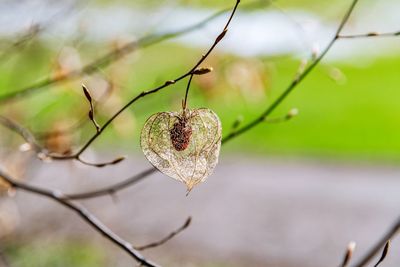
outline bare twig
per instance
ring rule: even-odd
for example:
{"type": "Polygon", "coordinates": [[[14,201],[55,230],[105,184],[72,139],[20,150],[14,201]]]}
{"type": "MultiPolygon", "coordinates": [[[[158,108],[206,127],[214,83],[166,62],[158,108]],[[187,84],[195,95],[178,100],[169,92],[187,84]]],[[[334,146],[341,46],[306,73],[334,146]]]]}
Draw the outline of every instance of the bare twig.
{"type": "Polygon", "coordinates": [[[195,74],[191,74],[189,78],[185,93],[185,95],[184,99],[182,103],[182,108],[184,111],[185,113],[187,106],[187,100],[190,87],[192,79],[193,79],[193,75],[195,74]]]}
{"type": "Polygon", "coordinates": [[[96,217],[91,213],[87,209],[80,205],[65,199],[64,194],[58,191],[53,191],[29,185],[19,182],[14,179],[2,169],[0,167],[0,177],[10,184],[14,188],[33,193],[34,194],[43,196],[53,200],[77,213],[82,219],[100,233],[106,238],[122,249],[126,252],[138,262],[144,266],[155,267],[159,266],[147,260],[136,250],[135,250],[131,244],[120,237],[111,230],[106,226],[96,217]]]}
{"type": "Polygon", "coordinates": [[[339,39],[346,39],[363,38],[380,37],[391,37],[400,36],[400,31],[395,31],[397,32],[388,32],[384,33],[372,32],[364,34],[345,35],[339,35],[339,39]]]}
{"type": "Polygon", "coordinates": [[[353,255],[354,250],[355,250],[356,243],[354,242],[350,242],[347,247],[346,252],[341,265],[339,266],[342,267],[347,267],[353,255]]]}
{"type": "Polygon", "coordinates": [[[378,267],[385,259],[388,253],[390,246],[390,240],[388,240],[385,245],[382,252],[380,259],[378,261],[374,266],[374,267],[378,267]]]}
{"type": "Polygon", "coordinates": [[[186,110],[187,106],[187,101],[188,95],[190,88],[191,83],[194,75],[203,75],[208,73],[214,70],[213,69],[212,67],[201,67],[203,68],[198,68],[193,71],[190,76],[188,82],[185,93],[185,95],[182,106],[183,110],[186,110]]]}
{"type": "Polygon", "coordinates": [[[125,156],[121,156],[111,161],[99,163],[94,163],[88,162],[84,160],[80,157],[77,158],[77,160],[85,165],[91,166],[95,167],[100,168],[111,165],[115,165],[125,160],[125,156]]]}
{"type": "Polygon", "coordinates": [[[44,30],[44,27],[38,24],[33,24],[28,28],[26,32],[25,32],[20,36],[16,40],[0,53],[0,62],[4,62],[14,51],[21,51],[22,48],[30,41],[35,38],[38,34],[44,30]]]}
{"type": "Polygon", "coordinates": [[[352,266],[353,267],[359,267],[366,266],[372,259],[376,254],[378,254],[381,249],[385,246],[387,242],[391,239],[399,232],[400,228],[400,217],[398,217],[398,219],[382,238],[375,244],[373,246],[359,261],[352,266]]]}
{"type": "Polygon", "coordinates": [[[155,168],[150,168],[146,170],[127,179],[121,182],[104,188],[82,193],[72,194],[66,194],[63,196],[67,199],[73,200],[80,199],[86,199],[98,197],[106,195],[113,195],[117,192],[123,189],[135,184],[140,181],[157,171],[155,168]]]}
{"type": "Polygon", "coordinates": [[[56,22],[63,21],[62,17],[67,15],[75,8],[76,4],[75,2],[65,8],[64,8],[57,12],[53,15],[46,21],[41,23],[35,23],[30,26],[26,31],[22,33],[17,36],[15,41],[14,41],[0,53],[0,63],[4,62],[11,55],[15,52],[20,52],[28,43],[34,39],[43,32],[50,27],[54,26],[56,22]]]}
{"type": "Polygon", "coordinates": [[[136,246],[135,249],[141,251],[148,249],[153,248],[160,246],[164,244],[183,231],[190,225],[192,218],[190,217],[188,217],[183,225],[179,227],[179,228],[172,232],[162,239],[158,241],[146,245],[140,246],[136,246]]]}

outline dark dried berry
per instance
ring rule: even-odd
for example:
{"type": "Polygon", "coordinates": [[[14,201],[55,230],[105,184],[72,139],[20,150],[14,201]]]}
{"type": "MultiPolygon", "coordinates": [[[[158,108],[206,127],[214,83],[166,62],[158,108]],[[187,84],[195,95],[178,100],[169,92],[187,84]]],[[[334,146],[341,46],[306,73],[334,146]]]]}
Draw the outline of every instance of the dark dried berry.
{"type": "Polygon", "coordinates": [[[191,124],[187,122],[185,118],[184,119],[178,118],[178,121],[174,123],[173,127],[170,131],[170,136],[172,144],[177,151],[181,151],[185,150],[188,146],[190,142],[190,138],[192,134],[192,129],[190,125],[191,124]]]}

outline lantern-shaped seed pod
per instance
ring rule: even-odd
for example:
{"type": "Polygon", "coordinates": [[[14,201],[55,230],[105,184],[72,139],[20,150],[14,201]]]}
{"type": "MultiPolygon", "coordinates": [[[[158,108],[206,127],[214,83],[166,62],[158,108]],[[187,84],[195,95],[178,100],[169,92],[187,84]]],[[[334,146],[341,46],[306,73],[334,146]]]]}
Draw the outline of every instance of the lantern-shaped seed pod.
{"type": "Polygon", "coordinates": [[[209,109],[203,108],[191,110],[185,108],[180,112],[162,112],[154,114],[146,121],[141,133],[141,145],[143,152],[152,165],[165,174],[175,179],[184,183],[189,191],[197,184],[204,181],[211,174],[217,163],[221,144],[221,138],[222,130],[220,121],[217,115],[209,109]]]}

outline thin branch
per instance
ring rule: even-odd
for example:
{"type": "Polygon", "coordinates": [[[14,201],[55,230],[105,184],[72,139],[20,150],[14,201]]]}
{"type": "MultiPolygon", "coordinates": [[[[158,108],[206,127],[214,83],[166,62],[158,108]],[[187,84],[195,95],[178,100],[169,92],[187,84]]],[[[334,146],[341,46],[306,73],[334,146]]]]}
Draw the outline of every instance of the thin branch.
{"type": "Polygon", "coordinates": [[[186,110],[187,106],[187,101],[188,95],[193,77],[195,75],[203,75],[208,73],[214,70],[213,69],[212,67],[204,67],[202,68],[198,68],[193,71],[190,75],[186,89],[185,94],[184,100],[182,106],[183,110],[186,110]]]}
{"type": "Polygon", "coordinates": [[[339,35],[338,39],[346,39],[363,38],[380,37],[393,37],[400,36],[400,31],[395,31],[397,32],[388,32],[384,33],[372,32],[364,34],[345,35],[339,35]]]}
{"type": "Polygon", "coordinates": [[[105,238],[112,242],[126,252],[138,262],[144,266],[155,267],[160,266],[145,259],[138,251],[133,248],[132,244],[131,244],[120,237],[116,234],[110,229],[106,226],[96,217],[91,213],[87,209],[80,205],[65,199],[64,194],[58,191],[53,191],[29,185],[19,182],[14,179],[2,169],[0,167],[0,177],[10,184],[14,188],[29,192],[46,197],[70,209],[78,214],[84,221],[90,225],[97,231],[102,234],[105,238]]]}
{"type": "Polygon", "coordinates": [[[356,243],[354,242],[350,242],[347,247],[345,255],[343,258],[342,265],[341,263],[340,267],[347,267],[353,255],[353,253],[355,249],[356,243]]]}
{"type": "MultiPolygon", "coordinates": [[[[130,42],[123,46],[108,53],[89,63],[82,68],[73,70],[62,76],[45,78],[29,86],[4,94],[0,96],[0,103],[4,103],[12,101],[16,101],[44,89],[49,88],[49,86],[58,84],[90,74],[97,72],[101,68],[106,67],[114,62],[138,49],[147,47],[169,39],[175,38],[201,28],[213,20],[214,20],[230,10],[231,9],[224,9],[219,11],[200,22],[177,31],[175,31],[147,36],[145,36],[135,41],[130,42]]],[[[258,1],[247,4],[247,7],[251,7],[262,4],[266,1],[258,1]]],[[[231,17],[229,21],[230,23],[231,17]]]]}
{"type": "MultiPolygon", "coordinates": [[[[53,158],[50,152],[42,146],[39,143],[35,138],[31,132],[14,121],[10,119],[0,115],[0,124],[9,129],[15,132],[23,138],[29,146],[27,150],[33,150],[36,154],[39,159],[45,161],[51,161],[53,158]]],[[[125,159],[125,157],[121,156],[113,160],[108,162],[96,163],[92,163],[87,161],[83,159],[79,156],[78,156],[73,158],[85,165],[101,168],[110,165],[114,165],[119,163],[125,159]]],[[[68,155],[64,157],[69,157],[68,155]]]]}
{"type": "Polygon", "coordinates": [[[82,199],[86,199],[98,197],[106,195],[113,195],[117,192],[123,189],[135,184],[140,181],[157,171],[158,170],[154,168],[150,168],[146,170],[127,179],[123,181],[113,185],[104,188],[82,193],[72,194],[65,194],[63,197],[66,199],[73,200],[82,199]]]}
{"type": "Polygon", "coordinates": [[[193,79],[193,75],[195,74],[191,74],[189,78],[185,93],[185,95],[182,105],[183,110],[185,111],[187,107],[187,100],[190,87],[192,79],[193,79]]]}
{"type": "Polygon", "coordinates": [[[125,156],[121,156],[111,161],[99,163],[91,163],[84,160],[80,157],[77,158],[77,160],[85,165],[91,166],[95,167],[100,168],[111,165],[115,165],[121,162],[127,158],[125,156]]]}
{"type": "Polygon", "coordinates": [[[367,265],[372,259],[375,255],[379,253],[383,246],[384,247],[388,240],[390,240],[399,232],[400,228],[400,217],[398,217],[398,219],[382,238],[375,244],[373,246],[359,261],[352,266],[353,267],[362,267],[367,265]]]}
{"type": "Polygon", "coordinates": [[[339,39],[339,35],[343,28],[347,22],[358,1],[359,0],[353,0],[353,1],[339,25],[334,36],[322,53],[303,71],[299,76],[295,78],[279,97],[275,100],[269,108],[263,112],[260,116],[241,128],[235,131],[230,133],[222,139],[222,143],[225,143],[233,138],[246,132],[256,126],[262,122],[276,109],[297,86],[300,82],[304,80],[319,63],[329,51],[335,42],[339,39]]]}
{"type": "Polygon", "coordinates": [[[0,124],[9,129],[13,131],[19,135],[29,144],[30,148],[30,149],[34,150],[38,155],[40,153],[47,154],[47,151],[39,144],[35,138],[31,133],[31,132],[14,121],[8,118],[1,115],[0,116],[0,124]]]}
{"type": "Polygon", "coordinates": [[[390,240],[388,240],[385,245],[382,252],[380,259],[378,261],[374,266],[374,267],[378,267],[385,259],[389,251],[390,247],[390,240]]]}
{"type": "Polygon", "coordinates": [[[153,248],[160,246],[164,244],[183,231],[188,228],[191,222],[192,218],[190,217],[188,217],[184,224],[174,231],[162,239],[158,241],[146,245],[140,246],[136,246],[135,249],[141,251],[148,249],[153,248]]]}
{"type": "Polygon", "coordinates": [[[75,2],[65,8],[64,8],[57,12],[53,15],[46,21],[39,24],[39,23],[32,24],[26,31],[22,33],[17,36],[15,41],[13,42],[0,53],[0,63],[2,63],[15,52],[20,52],[30,41],[34,39],[47,29],[54,26],[57,23],[64,20],[62,18],[70,13],[74,10],[77,3],[75,2]]]}
{"type": "Polygon", "coordinates": [[[34,24],[29,27],[27,31],[17,38],[17,40],[12,43],[0,53],[0,63],[3,62],[9,57],[16,51],[20,52],[28,42],[35,38],[41,32],[45,29],[44,28],[43,26],[38,24],[34,24]]]}

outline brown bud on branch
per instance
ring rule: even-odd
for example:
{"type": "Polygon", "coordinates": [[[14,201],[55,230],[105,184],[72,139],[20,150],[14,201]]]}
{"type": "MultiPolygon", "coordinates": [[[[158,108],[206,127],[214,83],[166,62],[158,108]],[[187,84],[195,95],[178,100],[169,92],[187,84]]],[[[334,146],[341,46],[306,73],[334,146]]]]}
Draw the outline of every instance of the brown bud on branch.
{"type": "Polygon", "coordinates": [[[82,88],[86,98],[87,98],[88,101],[90,106],[90,111],[89,109],[88,116],[90,120],[91,120],[95,127],[97,132],[100,132],[101,129],[99,125],[96,121],[94,117],[94,107],[92,98],[89,91],[84,84],[82,84],[82,88]]]}
{"type": "Polygon", "coordinates": [[[203,68],[198,68],[193,71],[192,74],[197,75],[203,75],[213,71],[213,68],[211,67],[201,67],[203,68]]]}

